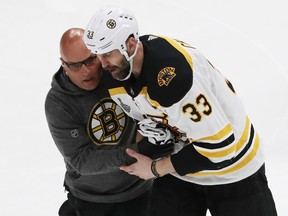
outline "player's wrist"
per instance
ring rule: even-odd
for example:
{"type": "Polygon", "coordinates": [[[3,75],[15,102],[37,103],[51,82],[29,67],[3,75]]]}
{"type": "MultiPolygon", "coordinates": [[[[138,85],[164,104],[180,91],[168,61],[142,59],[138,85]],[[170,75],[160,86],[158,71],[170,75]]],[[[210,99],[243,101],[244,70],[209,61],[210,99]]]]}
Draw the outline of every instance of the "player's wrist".
{"type": "Polygon", "coordinates": [[[155,177],[156,178],[161,177],[165,175],[170,173],[174,173],[175,171],[175,170],[171,162],[170,157],[170,156],[163,158],[159,160],[153,160],[151,164],[151,171],[155,177]]]}

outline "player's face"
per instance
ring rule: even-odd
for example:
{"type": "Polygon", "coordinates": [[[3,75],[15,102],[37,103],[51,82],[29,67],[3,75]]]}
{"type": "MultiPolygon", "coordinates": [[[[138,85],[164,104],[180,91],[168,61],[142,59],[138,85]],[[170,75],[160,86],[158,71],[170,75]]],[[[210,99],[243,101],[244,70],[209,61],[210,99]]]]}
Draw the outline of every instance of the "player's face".
{"type": "Polygon", "coordinates": [[[62,64],[67,74],[71,81],[72,82],[80,88],[86,90],[92,90],[94,89],[98,86],[101,79],[102,71],[101,63],[97,56],[93,54],[88,50],[84,49],[80,50],[78,49],[76,53],[74,49],[73,51],[69,52],[69,55],[66,55],[61,58],[62,64]]]}
{"type": "Polygon", "coordinates": [[[119,50],[114,50],[110,52],[105,54],[99,55],[98,56],[102,64],[103,69],[104,69],[110,72],[114,79],[121,80],[123,80],[129,73],[130,69],[130,65],[129,61],[127,61],[125,57],[121,54],[119,50]]]}

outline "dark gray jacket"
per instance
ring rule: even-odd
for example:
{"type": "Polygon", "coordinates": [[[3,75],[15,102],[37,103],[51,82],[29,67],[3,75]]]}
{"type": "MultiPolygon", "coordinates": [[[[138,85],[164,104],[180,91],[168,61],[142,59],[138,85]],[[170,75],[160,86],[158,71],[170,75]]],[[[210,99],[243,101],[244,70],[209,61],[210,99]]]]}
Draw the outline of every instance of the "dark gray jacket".
{"type": "Polygon", "coordinates": [[[125,153],[125,149],[129,147],[133,149],[137,148],[135,144],[135,122],[124,114],[122,110],[109,96],[107,89],[103,84],[107,81],[106,73],[102,73],[102,79],[100,85],[94,90],[88,91],[80,89],[71,82],[61,67],[53,77],[52,86],[47,96],[45,104],[45,111],[48,124],[51,134],[57,147],[64,158],[67,170],[65,177],[65,183],[69,188],[72,194],[81,199],[94,202],[102,202],[109,203],[126,201],[134,198],[151,188],[152,181],[145,181],[119,170],[119,166],[132,163],[134,160],[125,153]]]}

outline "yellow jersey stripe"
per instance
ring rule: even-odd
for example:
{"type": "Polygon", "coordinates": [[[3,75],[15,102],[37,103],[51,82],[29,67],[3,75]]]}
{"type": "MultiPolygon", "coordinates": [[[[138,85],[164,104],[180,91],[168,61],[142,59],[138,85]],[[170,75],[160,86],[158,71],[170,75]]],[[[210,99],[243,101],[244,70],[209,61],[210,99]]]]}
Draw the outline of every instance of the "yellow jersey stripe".
{"type": "Polygon", "coordinates": [[[158,36],[161,38],[165,39],[167,41],[175,48],[181,53],[182,53],[189,64],[192,70],[193,66],[193,62],[191,57],[188,53],[179,43],[172,39],[164,36],[158,36]]]}
{"type": "MultiPolygon", "coordinates": [[[[249,118],[246,115],[246,121],[245,128],[241,137],[237,143],[226,149],[218,151],[209,151],[201,150],[197,149],[198,152],[204,156],[210,158],[219,158],[224,157],[232,153],[232,152],[236,152],[240,150],[247,141],[249,138],[250,125],[251,125],[249,118]]],[[[231,125],[227,125],[227,126],[217,134],[210,137],[212,138],[209,138],[213,140],[215,139],[221,139],[221,134],[223,135],[227,135],[228,133],[225,134],[225,132],[231,132],[232,130],[232,129],[231,125]],[[231,131],[227,130],[230,129],[231,129],[231,131]],[[219,137],[218,134],[219,134],[220,134],[219,137]]],[[[216,145],[218,144],[216,143],[215,143],[216,145]]]]}
{"type": "Polygon", "coordinates": [[[109,89],[109,92],[110,96],[114,96],[120,94],[127,94],[127,92],[124,87],[119,87],[115,88],[109,89]]]}
{"type": "Polygon", "coordinates": [[[225,175],[236,171],[244,167],[250,162],[251,162],[256,155],[259,148],[260,143],[260,139],[258,134],[256,133],[255,139],[253,142],[253,147],[251,151],[241,162],[237,163],[234,165],[230,166],[230,168],[224,170],[218,171],[213,171],[215,172],[209,171],[205,171],[192,174],[188,174],[188,176],[199,176],[216,175],[225,175]]]}

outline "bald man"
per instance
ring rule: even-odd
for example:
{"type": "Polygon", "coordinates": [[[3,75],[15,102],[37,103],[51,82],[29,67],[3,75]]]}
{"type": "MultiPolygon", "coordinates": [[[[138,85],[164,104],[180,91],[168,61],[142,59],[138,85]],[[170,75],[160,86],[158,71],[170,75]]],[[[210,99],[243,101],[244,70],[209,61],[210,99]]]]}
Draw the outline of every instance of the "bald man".
{"type": "Polygon", "coordinates": [[[107,89],[104,84],[108,78],[107,73],[102,73],[101,65],[96,55],[92,54],[86,47],[82,38],[84,29],[73,28],[66,31],[61,38],[60,43],[61,66],[53,77],[52,83],[45,102],[45,112],[50,132],[57,147],[64,158],[66,169],[64,184],[65,188],[68,192],[68,200],[64,202],[59,211],[60,216],[76,215],[87,216],[95,215],[100,216],[112,215],[123,216],[148,216],[147,210],[149,194],[152,182],[143,180],[120,170],[119,166],[136,162],[125,151],[126,147],[137,149],[135,123],[132,119],[128,118],[122,110],[109,96],[107,89]]]}

